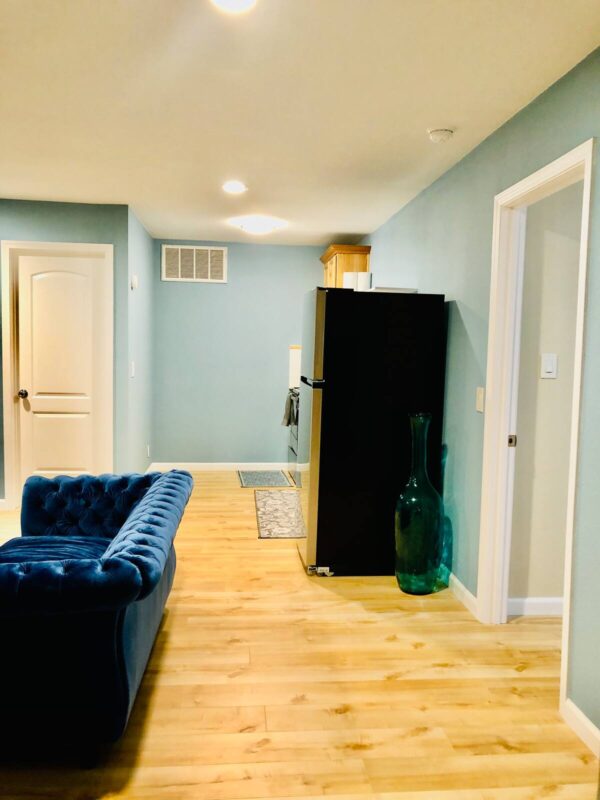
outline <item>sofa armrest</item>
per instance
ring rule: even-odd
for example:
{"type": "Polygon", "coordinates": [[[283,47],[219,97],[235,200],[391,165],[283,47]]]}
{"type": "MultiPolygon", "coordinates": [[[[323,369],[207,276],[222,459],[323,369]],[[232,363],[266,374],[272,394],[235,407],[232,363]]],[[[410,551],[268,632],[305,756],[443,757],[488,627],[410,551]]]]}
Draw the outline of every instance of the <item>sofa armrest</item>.
{"type": "Polygon", "coordinates": [[[133,511],[122,528],[109,545],[105,553],[104,558],[119,558],[127,561],[138,569],[142,583],[139,599],[142,599],[152,592],[162,576],[177,530],[193,488],[193,478],[188,471],[172,470],[159,476],[133,511]]]}
{"type": "Polygon", "coordinates": [[[119,558],[72,560],[0,564],[0,614],[46,613],[112,610],[125,606],[137,599],[142,587],[142,579],[139,571],[134,564],[119,558]]]}

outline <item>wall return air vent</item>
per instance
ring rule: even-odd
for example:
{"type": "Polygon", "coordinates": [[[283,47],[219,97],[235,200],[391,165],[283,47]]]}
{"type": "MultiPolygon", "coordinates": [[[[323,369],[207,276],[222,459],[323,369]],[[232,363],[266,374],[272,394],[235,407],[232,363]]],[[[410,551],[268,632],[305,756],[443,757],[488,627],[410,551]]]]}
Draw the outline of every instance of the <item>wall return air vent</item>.
{"type": "Polygon", "coordinates": [[[162,244],[162,256],[161,279],[165,281],[227,283],[227,247],[178,246],[162,244]]]}

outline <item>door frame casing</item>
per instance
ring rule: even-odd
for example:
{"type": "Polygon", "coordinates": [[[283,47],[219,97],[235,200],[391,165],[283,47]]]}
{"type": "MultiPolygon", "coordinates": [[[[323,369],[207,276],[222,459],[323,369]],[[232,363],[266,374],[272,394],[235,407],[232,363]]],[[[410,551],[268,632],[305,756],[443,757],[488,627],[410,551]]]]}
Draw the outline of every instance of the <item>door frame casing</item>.
{"type": "Polygon", "coordinates": [[[20,256],[60,256],[98,259],[98,267],[110,270],[110,287],[109,308],[111,317],[110,340],[107,345],[110,355],[109,386],[104,387],[111,400],[106,417],[106,426],[109,431],[111,446],[111,470],[114,456],[114,408],[113,391],[114,369],[114,248],[111,244],[16,241],[5,240],[0,244],[2,304],[1,312],[2,333],[3,420],[4,442],[5,498],[0,500],[0,509],[13,509],[19,506],[21,493],[19,416],[16,397],[18,389],[18,310],[17,306],[18,260],[20,256]]]}
{"type": "Polygon", "coordinates": [[[508,435],[515,432],[518,385],[526,207],[582,180],[583,196],[578,273],[576,325],[567,501],[561,677],[560,684],[561,711],[567,701],[567,680],[570,614],[572,559],[574,532],[581,391],[582,380],[589,227],[594,139],[589,140],[497,195],[494,200],[494,211],[486,392],[477,601],[477,617],[486,624],[507,622],[508,586],[510,559],[515,448],[508,448],[508,435]]]}

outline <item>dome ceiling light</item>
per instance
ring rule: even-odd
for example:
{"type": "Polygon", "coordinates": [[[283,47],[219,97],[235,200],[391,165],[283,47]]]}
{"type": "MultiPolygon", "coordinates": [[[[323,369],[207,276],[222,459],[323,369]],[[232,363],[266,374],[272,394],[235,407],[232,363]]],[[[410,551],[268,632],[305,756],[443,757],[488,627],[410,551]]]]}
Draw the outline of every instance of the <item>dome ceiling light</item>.
{"type": "Polygon", "coordinates": [[[226,193],[234,195],[239,195],[244,193],[249,189],[242,181],[233,179],[235,180],[228,180],[223,184],[222,188],[226,193]]]}
{"type": "Polygon", "coordinates": [[[257,0],[211,0],[212,3],[220,10],[233,15],[241,14],[251,10],[256,4],[257,0]]]}
{"type": "Polygon", "coordinates": [[[264,235],[278,231],[287,227],[289,223],[285,220],[267,215],[257,214],[251,214],[232,218],[228,220],[229,224],[247,233],[254,235],[264,235]]]}

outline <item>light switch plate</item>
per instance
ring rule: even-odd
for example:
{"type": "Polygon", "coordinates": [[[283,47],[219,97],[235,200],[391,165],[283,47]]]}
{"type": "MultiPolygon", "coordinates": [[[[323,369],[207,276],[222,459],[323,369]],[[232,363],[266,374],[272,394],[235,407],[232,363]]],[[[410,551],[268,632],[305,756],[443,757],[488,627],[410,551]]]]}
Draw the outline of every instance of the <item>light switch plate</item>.
{"type": "Polygon", "coordinates": [[[556,353],[542,353],[541,358],[540,379],[557,379],[558,358],[556,353]]]}
{"type": "Polygon", "coordinates": [[[485,407],[485,387],[477,387],[476,392],[476,411],[480,413],[484,413],[485,407]]]}

